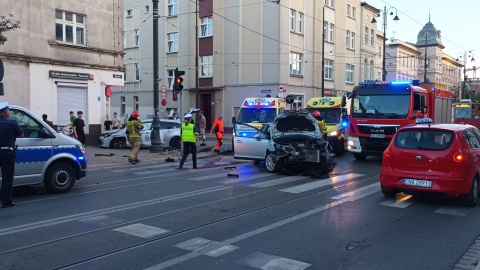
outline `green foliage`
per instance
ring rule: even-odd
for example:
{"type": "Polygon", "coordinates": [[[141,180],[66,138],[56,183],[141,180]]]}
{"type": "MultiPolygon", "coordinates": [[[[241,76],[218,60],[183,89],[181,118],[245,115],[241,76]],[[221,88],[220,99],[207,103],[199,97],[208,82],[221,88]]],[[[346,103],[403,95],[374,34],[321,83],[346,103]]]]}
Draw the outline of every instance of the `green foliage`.
{"type": "Polygon", "coordinates": [[[0,45],[4,45],[4,44],[7,40],[7,39],[3,34],[8,31],[12,31],[17,28],[20,28],[20,23],[19,21],[15,21],[11,18],[15,17],[11,14],[10,13],[9,17],[4,16],[0,16],[0,45]]]}

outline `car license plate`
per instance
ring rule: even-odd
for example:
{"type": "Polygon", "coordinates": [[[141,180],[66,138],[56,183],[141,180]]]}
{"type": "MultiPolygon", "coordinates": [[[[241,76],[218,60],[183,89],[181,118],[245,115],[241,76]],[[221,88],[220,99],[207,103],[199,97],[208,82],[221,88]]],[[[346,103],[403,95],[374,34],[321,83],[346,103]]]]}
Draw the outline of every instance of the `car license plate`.
{"type": "Polygon", "coordinates": [[[421,180],[405,178],[403,179],[403,183],[404,185],[413,186],[417,186],[421,187],[430,188],[432,187],[432,181],[426,180],[421,180]]]}
{"type": "Polygon", "coordinates": [[[385,138],[385,134],[370,134],[370,137],[373,138],[385,138]]]}

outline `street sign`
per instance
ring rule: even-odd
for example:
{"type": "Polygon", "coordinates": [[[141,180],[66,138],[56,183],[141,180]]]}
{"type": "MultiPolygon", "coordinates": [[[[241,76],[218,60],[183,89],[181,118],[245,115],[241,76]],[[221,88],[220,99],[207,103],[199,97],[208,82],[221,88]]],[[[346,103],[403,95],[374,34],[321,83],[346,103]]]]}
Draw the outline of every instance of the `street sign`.
{"type": "Polygon", "coordinates": [[[271,93],[271,90],[261,90],[261,93],[271,93]]]}
{"type": "Polygon", "coordinates": [[[166,106],[167,104],[167,102],[164,98],[161,102],[162,107],[163,106],[166,106]]]}
{"type": "Polygon", "coordinates": [[[286,92],[286,91],[283,85],[281,84],[280,83],[278,90],[280,92],[286,92]]]}
{"type": "Polygon", "coordinates": [[[161,92],[164,93],[167,91],[167,87],[165,85],[161,87],[161,92]]]}
{"type": "Polygon", "coordinates": [[[165,92],[162,92],[161,94],[161,98],[164,99],[166,99],[167,95],[165,92]]]}
{"type": "Polygon", "coordinates": [[[286,99],[286,103],[289,104],[293,104],[295,100],[294,96],[293,95],[289,95],[284,99],[286,99]]]}

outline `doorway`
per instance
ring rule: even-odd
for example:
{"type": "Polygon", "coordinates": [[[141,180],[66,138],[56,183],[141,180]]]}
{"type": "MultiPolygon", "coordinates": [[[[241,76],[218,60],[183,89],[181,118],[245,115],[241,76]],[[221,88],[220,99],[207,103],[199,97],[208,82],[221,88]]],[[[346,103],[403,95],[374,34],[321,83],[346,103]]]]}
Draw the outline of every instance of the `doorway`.
{"type": "Polygon", "coordinates": [[[215,118],[214,113],[212,107],[213,107],[211,103],[212,101],[212,95],[210,94],[202,94],[201,97],[201,104],[200,108],[204,113],[204,115],[206,119],[206,129],[210,131],[213,121],[211,121],[215,118]]]}

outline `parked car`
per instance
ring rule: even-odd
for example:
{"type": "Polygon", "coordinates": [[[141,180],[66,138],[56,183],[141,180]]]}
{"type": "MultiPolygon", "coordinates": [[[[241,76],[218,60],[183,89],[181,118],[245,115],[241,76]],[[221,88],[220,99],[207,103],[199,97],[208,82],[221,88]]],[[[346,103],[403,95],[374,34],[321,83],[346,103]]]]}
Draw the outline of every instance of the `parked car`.
{"type": "Polygon", "coordinates": [[[475,207],[478,201],[479,189],[480,155],[480,130],[470,125],[450,124],[433,124],[432,119],[425,118],[417,120],[417,124],[402,128],[396,133],[383,155],[382,167],[380,177],[381,190],[384,196],[393,197],[396,193],[401,192],[414,195],[418,194],[422,195],[459,197],[465,205],[475,207]]]}
{"type": "Polygon", "coordinates": [[[328,174],[333,170],[335,166],[333,150],[328,142],[322,138],[320,130],[315,119],[309,112],[305,110],[299,111],[285,111],[276,116],[273,122],[265,124],[261,129],[256,128],[247,124],[239,123],[234,123],[234,148],[235,146],[234,158],[258,161],[265,161],[265,167],[270,172],[278,172],[283,169],[291,172],[309,174],[315,176],[324,176],[328,174]]]}
{"type": "MultiPolygon", "coordinates": [[[[181,145],[181,140],[180,129],[181,125],[180,120],[166,119],[161,119],[160,122],[161,122],[160,133],[161,139],[164,145],[176,149],[180,149],[181,145]]],[[[100,147],[112,148],[119,149],[130,147],[130,145],[126,138],[125,128],[118,130],[111,130],[103,132],[100,136],[98,140],[100,147]]],[[[153,119],[142,120],[143,126],[141,133],[142,138],[141,147],[145,148],[149,148],[151,145],[151,139],[152,123],[153,119]]]]}

